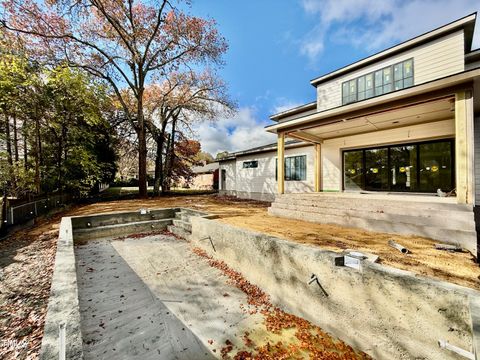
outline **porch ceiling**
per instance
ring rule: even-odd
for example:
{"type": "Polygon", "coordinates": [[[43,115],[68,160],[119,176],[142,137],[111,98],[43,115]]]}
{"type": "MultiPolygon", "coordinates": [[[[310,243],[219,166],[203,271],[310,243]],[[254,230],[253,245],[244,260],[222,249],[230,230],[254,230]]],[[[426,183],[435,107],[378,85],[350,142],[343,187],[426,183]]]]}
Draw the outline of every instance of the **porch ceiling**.
{"type": "Polygon", "coordinates": [[[305,128],[289,133],[288,136],[300,138],[309,141],[317,141],[350,135],[407,126],[417,124],[450,119],[454,117],[454,98],[449,97],[427,102],[369,114],[354,118],[347,118],[328,124],[305,128]]]}

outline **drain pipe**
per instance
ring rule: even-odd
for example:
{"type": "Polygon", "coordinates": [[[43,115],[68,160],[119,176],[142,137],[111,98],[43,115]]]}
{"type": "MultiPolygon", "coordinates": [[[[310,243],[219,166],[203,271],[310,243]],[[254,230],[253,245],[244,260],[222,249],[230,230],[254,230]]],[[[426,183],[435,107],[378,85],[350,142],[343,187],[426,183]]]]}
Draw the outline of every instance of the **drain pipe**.
{"type": "Polygon", "coordinates": [[[470,360],[475,360],[475,354],[453,345],[448,342],[449,341],[443,340],[439,340],[438,343],[440,347],[440,348],[449,350],[453,352],[470,360]]]}
{"type": "Polygon", "coordinates": [[[389,246],[396,249],[402,253],[405,254],[409,253],[410,251],[402,245],[392,240],[389,240],[388,243],[389,246]]]}
{"type": "Polygon", "coordinates": [[[60,323],[59,326],[59,337],[58,346],[59,356],[59,360],[65,360],[66,358],[66,336],[65,323],[60,323]]]}

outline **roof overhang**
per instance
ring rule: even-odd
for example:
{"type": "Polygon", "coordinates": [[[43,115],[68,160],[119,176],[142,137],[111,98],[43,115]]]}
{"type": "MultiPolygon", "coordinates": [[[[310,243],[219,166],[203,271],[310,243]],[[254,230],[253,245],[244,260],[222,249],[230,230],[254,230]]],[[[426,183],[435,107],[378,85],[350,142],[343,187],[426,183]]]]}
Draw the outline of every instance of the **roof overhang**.
{"type": "Polygon", "coordinates": [[[314,101],[300,106],[283,111],[272,115],[270,117],[271,120],[277,121],[282,118],[287,116],[291,116],[297,114],[302,113],[302,112],[316,109],[317,103],[318,102],[314,101]]]}
{"type": "Polygon", "coordinates": [[[475,12],[460,19],[411,39],[389,48],[366,58],[324,75],[311,80],[310,82],[313,86],[317,86],[321,83],[332,79],[384,59],[391,56],[421,45],[443,36],[461,29],[464,29],[464,33],[465,53],[470,53],[474,30],[476,17],[476,12],[475,12]]]}
{"type": "Polygon", "coordinates": [[[422,84],[358,102],[326,110],[309,115],[267,126],[266,130],[273,133],[296,130],[301,130],[313,125],[316,126],[326,125],[338,120],[347,121],[351,118],[360,116],[363,113],[367,113],[375,108],[382,108],[387,109],[392,106],[392,103],[427,94],[438,92],[444,96],[445,91],[454,91],[456,87],[470,83],[476,80],[480,79],[480,69],[478,68],[422,84]]]}
{"type": "MultiPolygon", "coordinates": [[[[271,152],[277,150],[277,144],[272,144],[272,145],[254,149],[252,150],[239,151],[227,157],[218,160],[219,162],[223,162],[235,160],[239,157],[262,153],[271,152]]],[[[301,148],[302,147],[311,146],[311,141],[305,142],[301,142],[287,143],[285,145],[285,149],[301,148]]],[[[290,137],[295,138],[294,135],[290,137]]],[[[298,139],[301,140],[303,139],[298,139]]]]}

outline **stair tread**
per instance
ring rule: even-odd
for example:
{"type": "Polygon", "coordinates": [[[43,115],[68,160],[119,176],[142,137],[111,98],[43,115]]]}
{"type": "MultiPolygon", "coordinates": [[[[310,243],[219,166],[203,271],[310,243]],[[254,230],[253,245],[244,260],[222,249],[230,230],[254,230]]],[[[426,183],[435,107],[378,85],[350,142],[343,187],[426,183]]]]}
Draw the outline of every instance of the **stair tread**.
{"type": "MultiPolygon", "coordinates": [[[[409,222],[394,221],[390,221],[383,219],[378,219],[368,218],[360,216],[347,216],[352,218],[368,220],[370,222],[376,222],[389,223],[406,226],[411,226],[421,228],[427,228],[434,229],[440,231],[451,231],[463,233],[468,234],[474,234],[477,232],[474,230],[452,229],[448,228],[441,228],[437,226],[431,226],[423,224],[416,224],[409,222]]],[[[274,215],[278,215],[284,210],[290,212],[303,214],[306,212],[299,210],[269,208],[268,212],[274,215]]],[[[333,217],[341,219],[345,219],[345,216],[333,214],[327,214],[327,216],[333,217]]],[[[329,223],[327,220],[325,223],[329,223]]],[[[288,215],[284,217],[289,217],[288,215]]]]}

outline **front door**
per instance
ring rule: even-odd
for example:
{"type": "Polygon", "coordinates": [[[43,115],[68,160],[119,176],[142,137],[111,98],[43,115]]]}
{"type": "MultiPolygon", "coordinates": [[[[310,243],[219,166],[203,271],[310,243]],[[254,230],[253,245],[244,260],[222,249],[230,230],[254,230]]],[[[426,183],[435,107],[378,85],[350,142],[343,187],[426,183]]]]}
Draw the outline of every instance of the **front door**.
{"type": "Polygon", "coordinates": [[[223,169],[221,171],[221,188],[219,189],[223,190],[226,190],[226,171],[227,170],[223,169]]]}

